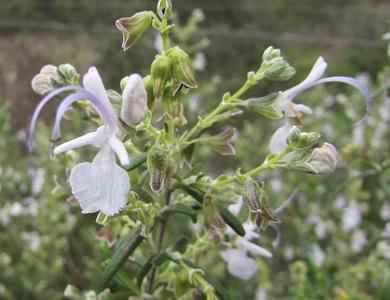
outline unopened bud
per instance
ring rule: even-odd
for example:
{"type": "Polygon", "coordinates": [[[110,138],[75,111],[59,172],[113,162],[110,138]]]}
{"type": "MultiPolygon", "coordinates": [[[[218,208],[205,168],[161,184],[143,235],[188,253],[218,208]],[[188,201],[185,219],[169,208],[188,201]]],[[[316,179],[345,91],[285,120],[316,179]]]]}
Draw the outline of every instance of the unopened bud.
{"type": "Polygon", "coordinates": [[[296,126],[292,126],[289,132],[289,134],[287,140],[287,144],[289,145],[293,145],[299,141],[300,136],[301,132],[299,128],[296,126]]]}
{"type": "Polygon", "coordinates": [[[54,83],[59,84],[63,84],[65,83],[63,78],[62,77],[60,71],[59,73],[59,68],[53,65],[46,65],[42,67],[40,71],[40,74],[45,75],[51,79],[54,83]]]}
{"type": "Polygon", "coordinates": [[[283,117],[283,113],[282,112],[276,104],[275,105],[278,95],[278,93],[272,93],[264,97],[256,98],[252,98],[247,100],[248,105],[248,109],[255,111],[255,112],[260,114],[267,118],[272,119],[279,119],[283,117]]]}
{"type": "Polygon", "coordinates": [[[183,87],[190,88],[197,88],[198,86],[195,78],[192,71],[191,67],[192,65],[189,57],[187,53],[178,47],[176,47],[168,50],[168,55],[171,61],[172,65],[172,72],[174,84],[173,96],[183,87]]]}
{"type": "Polygon", "coordinates": [[[151,78],[153,82],[153,94],[155,98],[155,100],[160,101],[162,98],[167,81],[170,79],[171,73],[171,64],[170,60],[167,56],[157,55],[151,66],[151,78]]]}
{"type": "Polygon", "coordinates": [[[321,136],[320,133],[314,132],[301,132],[301,130],[296,126],[292,126],[289,132],[289,134],[287,138],[287,144],[291,149],[296,150],[301,150],[308,149],[312,147],[317,143],[318,143],[321,136]]]}
{"type": "Polygon", "coordinates": [[[320,146],[315,148],[308,151],[301,159],[290,162],[287,166],[290,170],[294,170],[299,171],[321,175],[328,174],[332,173],[335,169],[337,165],[337,152],[336,148],[332,145],[328,143],[324,143],[320,146]]]}
{"type": "Polygon", "coordinates": [[[122,78],[120,82],[120,87],[122,91],[124,90],[126,86],[130,76],[125,76],[127,77],[122,78]]]}
{"type": "Polygon", "coordinates": [[[170,179],[171,168],[171,164],[168,151],[163,145],[159,144],[154,144],[150,149],[147,156],[147,163],[149,171],[150,177],[150,186],[153,192],[160,193],[164,191],[170,179]]]}
{"type": "Polygon", "coordinates": [[[284,81],[290,79],[295,73],[295,69],[282,57],[279,49],[275,49],[271,46],[264,51],[263,56],[263,60],[261,69],[263,69],[263,76],[271,80],[280,81],[284,81]]]}
{"type": "Polygon", "coordinates": [[[307,133],[308,132],[302,132],[304,133],[300,133],[298,138],[294,143],[290,138],[290,144],[287,144],[294,149],[299,149],[308,148],[312,146],[319,141],[320,137],[321,137],[320,133],[315,132],[311,132],[307,133]]]}
{"type": "Polygon", "coordinates": [[[67,83],[72,84],[78,85],[80,82],[80,76],[76,69],[73,65],[69,64],[60,64],[58,68],[59,73],[63,76],[64,79],[67,83]]]}
{"type": "Polygon", "coordinates": [[[149,110],[152,110],[154,105],[155,99],[153,93],[153,82],[150,75],[147,76],[143,78],[144,84],[146,90],[147,96],[147,106],[149,110]]]}
{"type": "Polygon", "coordinates": [[[152,12],[148,11],[143,11],[136,14],[130,17],[121,18],[116,21],[116,27],[122,32],[123,36],[122,48],[125,51],[131,47],[142,35],[144,32],[151,24],[153,16],[152,12]]]}
{"type": "Polygon", "coordinates": [[[141,76],[137,74],[133,74],[129,77],[123,92],[122,97],[121,119],[127,124],[137,124],[141,122],[145,117],[147,109],[147,96],[143,80],[141,76]]]}
{"type": "Polygon", "coordinates": [[[158,16],[162,19],[165,18],[169,18],[172,12],[172,5],[171,0],[159,0],[157,6],[157,12],[158,16]]]}
{"type": "Polygon", "coordinates": [[[51,78],[46,75],[40,74],[36,74],[32,80],[31,84],[33,91],[40,95],[43,95],[51,91],[55,88],[53,84],[51,78]]]}
{"type": "Polygon", "coordinates": [[[64,79],[59,70],[56,66],[52,65],[46,65],[41,68],[40,73],[33,77],[32,82],[31,81],[32,88],[35,92],[41,95],[45,94],[53,90],[59,86],[65,83],[64,79]]]}
{"type": "Polygon", "coordinates": [[[213,194],[206,194],[203,201],[202,206],[202,210],[204,215],[205,225],[208,228],[213,227],[211,228],[216,228],[220,229],[224,228],[226,224],[224,220],[220,214],[218,209],[218,205],[216,196],[213,194]]]}

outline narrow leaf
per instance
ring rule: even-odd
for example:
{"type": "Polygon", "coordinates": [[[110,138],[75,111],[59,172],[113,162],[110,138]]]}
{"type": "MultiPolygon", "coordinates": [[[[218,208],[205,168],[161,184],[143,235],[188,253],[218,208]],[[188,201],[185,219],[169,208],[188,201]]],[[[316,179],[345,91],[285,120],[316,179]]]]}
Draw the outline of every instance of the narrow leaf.
{"type": "Polygon", "coordinates": [[[116,273],[126,260],[142,242],[144,238],[140,235],[141,233],[141,227],[139,227],[121,239],[116,246],[115,251],[107,268],[105,277],[106,279],[106,283],[110,282],[116,273]]]}
{"type": "Polygon", "coordinates": [[[197,212],[193,209],[181,203],[177,203],[170,205],[165,208],[164,207],[163,213],[177,213],[186,215],[190,217],[194,223],[196,222],[197,218],[197,212]]]}
{"type": "Polygon", "coordinates": [[[135,169],[141,165],[145,162],[146,162],[147,158],[147,153],[140,153],[131,157],[130,163],[125,169],[128,171],[134,170],[135,169]]]}
{"type": "Polygon", "coordinates": [[[225,207],[221,205],[219,205],[219,210],[220,214],[224,220],[238,235],[243,236],[245,235],[245,230],[240,221],[225,207]]]}
{"type": "Polygon", "coordinates": [[[152,255],[144,264],[139,271],[137,275],[137,283],[138,287],[140,287],[142,283],[143,280],[152,268],[153,266],[152,260],[156,257],[156,255],[152,255]]]}
{"type": "Polygon", "coordinates": [[[204,194],[205,193],[194,188],[187,186],[183,184],[179,184],[178,187],[179,188],[186,192],[186,193],[192,197],[201,204],[203,203],[204,194]]]}

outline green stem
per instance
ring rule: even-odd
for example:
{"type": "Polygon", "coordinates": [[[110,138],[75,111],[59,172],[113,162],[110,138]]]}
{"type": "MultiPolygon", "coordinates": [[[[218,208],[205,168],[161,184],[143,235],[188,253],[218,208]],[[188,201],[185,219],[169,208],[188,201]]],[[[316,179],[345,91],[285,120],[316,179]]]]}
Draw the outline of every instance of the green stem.
{"type": "Polygon", "coordinates": [[[198,130],[211,126],[213,123],[213,119],[228,108],[230,108],[229,102],[236,100],[241,96],[249,89],[254,85],[247,80],[243,86],[236,92],[226,100],[222,100],[216,108],[204,119],[198,121],[197,123],[188,133],[184,134],[181,140],[182,145],[181,150],[182,150],[190,144],[186,143],[198,130]]]}
{"type": "MultiPolygon", "coordinates": [[[[257,167],[241,175],[245,178],[256,175],[261,173],[265,171],[272,170],[281,160],[284,156],[291,152],[291,148],[287,148],[279,154],[272,158],[271,160],[267,160],[257,167]]],[[[222,185],[225,185],[230,184],[238,180],[236,177],[232,177],[227,179],[220,182],[218,182],[222,185]]]]}
{"type": "MultiPolygon", "coordinates": [[[[164,237],[168,220],[168,216],[163,218],[160,222],[157,236],[157,240],[155,246],[154,252],[157,254],[161,251],[164,237]]],[[[155,265],[152,269],[146,285],[146,292],[151,295],[153,294],[154,281],[155,279],[157,269],[155,265]]],[[[166,190],[165,197],[165,205],[168,206],[170,202],[172,191],[171,187],[166,190]]]]}

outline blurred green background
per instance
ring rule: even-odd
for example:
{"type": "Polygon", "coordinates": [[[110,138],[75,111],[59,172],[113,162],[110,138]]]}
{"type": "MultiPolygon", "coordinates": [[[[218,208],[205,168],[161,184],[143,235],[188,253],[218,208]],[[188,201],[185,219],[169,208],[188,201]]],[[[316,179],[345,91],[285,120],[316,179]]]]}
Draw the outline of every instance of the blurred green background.
{"type": "MultiPolygon", "coordinates": [[[[287,83],[263,82],[250,93],[260,95],[291,86],[304,78],[320,54],[329,62],[328,75],[361,75],[375,95],[371,120],[363,127],[354,127],[364,111],[362,97],[347,87],[336,85],[319,87],[299,98],[313,108],[315,114],[303,122],[306,129],[319,131],[341,151],[341,166],[333,176],[325,177],[279,173],[264,178],[275,207],[283,202],[296,186],[301,190],[298,197],[282,216],[280,245],[273,249],[274,260],[258,260],[260,271],[250,282],[242,282],[225,274],[223,262],[215,268],[215,274],[229,289],[235,299],[280,299],[388,299],[390,295],[390,224],[390,182],[387,168],[390,164],[389,95],[390,74],[386,43],[381,36],[389,31],[390,3],[384,0],[364,0],[324,1],[306,0],[232,1],[212,0],[196,1],[174,0],[174,10],[181,25],[185,24],[195,8],[200,8],[205,18],[195,33],[182,28],[173,38],[199,62],[197,77],[201,88],[189,95],[189,110],[196,102],[201,113],[215,106],[224,92],[236,90],[245,79],[247,72],[258,67],[262,51],[270,45],[281,48],[284,56],[297,70],[297,75],[287,83]]],[[[120,49],[121,35],[114,25],[115,20],[142,10],[155,10],[156,1],[148,0],[52,0],[13,0],[0,2],[0,299],[62,299],[65,286],[70,283],[82,289],[103,290],[100,264],[103,259],[95,235],[98,228],[93,216],[81,215],[78,208],[72,208],[65,200],[70,196],[66,181],[68,170],[62,167],[71,158],[64,156],[49,161],[48,127],[42,122],[39,127],[39,148],[36,154],[28,155],[25,146],[25,130],[32,111],[40,98],[31,91],[30,80],[46,64],[72,63],[82,75],[91,64],[98,67],[108,88],[119,90],[119,79],[131,73],[148,74],[150,64],[156,54],[156,36],[151,29],[130,51],[124,52],[120,49]]],[[[231,159],[216,156],[205,167],[215,173],[237,168],[240,160],[244,168],[252,167],[264,157],[270,136],[279,123],[272,123],[251,114],[245,114],[242,118],[231,123],[241,131],[236,142],[237,158],[231,159]]],[[[264,246],[272,247],[275,233],[270,229],[264,233],[264,246]]],[[[45,112],[45,121],[52,122],[53,107],[45,112]]],[[[205,149],[200,149],[200,158],[208,154],[205,149]]],[[[76,123],[75,128],[84,126],[76,123]]]]}

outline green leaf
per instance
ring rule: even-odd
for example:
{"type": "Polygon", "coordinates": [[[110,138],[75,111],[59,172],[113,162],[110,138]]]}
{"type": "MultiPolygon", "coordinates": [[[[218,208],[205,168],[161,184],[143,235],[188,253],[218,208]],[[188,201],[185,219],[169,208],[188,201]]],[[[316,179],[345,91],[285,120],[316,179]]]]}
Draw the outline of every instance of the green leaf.
{"type": "Polygon", "coordinates": [[[190,217],[194,223],[196,222],[197,218],[197,212],[193,209],[192,208],[181,203],[175,203],[164,208],[162,213],[164,214],[167,213],[177,213],[186,215],[190,217]]]}
{"type": "Polygon", "coordinates": [[[201,276],[211,285],[213,286],[218,296],[221,300],[229,300],[231,299],[228,294],[224,287],[215,279],[206,272],[207,271],[203,269],[188,260],[183,260],[183,262],[191,268],[194,269],[199,269],[203,271],[204,272],[201,276]]]}
{"type": "Polygon", "coordinates": [[[203,203],[204,193],[205,192],[200,191],[197,189],[187,186],[183,184],[178,184],[178,188],[182,189],[185,192],[192,197],[201,204],[203,203]]]}
{"type": "Polygon", "coordinates": [[[225,207],[221,205],[219,205],[219,212],[224,220],[238,235],[243,236],[245,235],[245,230],[240,221],[225,207]]]}
{"type": "Polygon", "coordinates": [[[142,153],[137,154],[131,157],[130,163],[126,168],[125,167],[126,171],[130,171],[135,169],[141,165],[145,162],[146,162],[147,158],[147,153],[142,152],[142,153]]]}
{"type": "Polygon", "coordinates": [[[110,282],[116,273],[126,260],[134,251],[141,243],[143,241],[144,237],[140,235],[141,233],[141,226],[140,226],[120,240],[115,248],[115,251],[108,266],[106,270],[105,278],[106,283],[110,282]]]}
{"type": "Polygon", "coordinates": [[[137,283],[138,287],[140,287],[142,283],[143,280],[151,269],[152,269],[153,265],[153,260],[156,256],[157,255],[152,255],[144,264],[139,271],[137,275],[137,283]]]}

